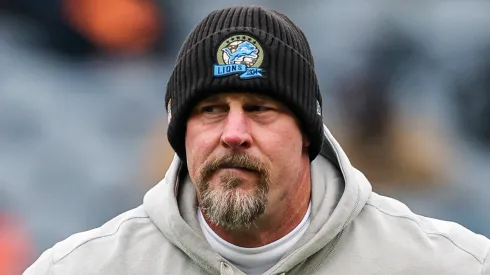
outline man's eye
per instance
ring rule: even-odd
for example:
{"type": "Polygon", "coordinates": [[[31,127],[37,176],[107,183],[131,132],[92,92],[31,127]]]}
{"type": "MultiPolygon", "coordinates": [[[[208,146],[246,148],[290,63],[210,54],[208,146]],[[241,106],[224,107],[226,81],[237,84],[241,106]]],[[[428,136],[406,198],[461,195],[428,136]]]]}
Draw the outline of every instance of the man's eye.
{"type": "Polygon", "coordinates": [[[224,108],[219,106],[211,105],[209,106],[205,106],[201,108],[201,111],[204,113],[218,113],[224,111],[224,108]]]}
{"type": "Polygon", "coordinates": [[[251,106],[247,106],[243,109],[248,112],[264,112],[269,110],[272,109],[266,106],[260,105],[249,105],[251,106]]]}

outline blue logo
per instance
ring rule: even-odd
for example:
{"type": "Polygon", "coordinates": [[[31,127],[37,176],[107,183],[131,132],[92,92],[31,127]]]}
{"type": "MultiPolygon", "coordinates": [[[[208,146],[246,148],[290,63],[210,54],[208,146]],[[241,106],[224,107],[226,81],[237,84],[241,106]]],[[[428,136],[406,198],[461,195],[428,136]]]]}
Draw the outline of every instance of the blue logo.
{"type": "Polygon", "coordinates": [[[263,60],[263,49],[255,39],[247,35],[234,35],[234,36],[227,38],[219,47],[217,55],[218,64],[214,64],[214,77],[222,77],[237,74],[239,74],[240,79],[248,79],[262,77],[262,68],[259,67],[263,60]]]}

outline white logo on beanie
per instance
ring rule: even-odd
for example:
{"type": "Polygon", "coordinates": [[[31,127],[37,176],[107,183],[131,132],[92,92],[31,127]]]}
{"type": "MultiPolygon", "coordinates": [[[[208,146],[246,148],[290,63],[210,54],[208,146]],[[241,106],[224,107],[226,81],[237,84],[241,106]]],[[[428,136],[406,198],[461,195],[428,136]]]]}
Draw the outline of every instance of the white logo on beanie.
{"type": "Polygon", "coordinates": [[[322,112],[320,104],[318,100],[316,101],[317,109],[317,114],[321,116],[322,114],[322,112]]]}

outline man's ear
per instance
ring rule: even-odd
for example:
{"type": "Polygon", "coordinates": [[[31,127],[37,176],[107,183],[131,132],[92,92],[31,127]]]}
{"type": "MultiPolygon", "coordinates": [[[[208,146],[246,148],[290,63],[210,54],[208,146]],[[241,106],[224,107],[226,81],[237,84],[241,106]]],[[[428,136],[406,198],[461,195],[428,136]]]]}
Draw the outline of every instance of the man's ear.
{"type": "Polygon", "coordinates": [[[304,134],[302,134],[303,146],[305,147],[309,147],[309,146],[311,143],[308,137],[304,134]]]}

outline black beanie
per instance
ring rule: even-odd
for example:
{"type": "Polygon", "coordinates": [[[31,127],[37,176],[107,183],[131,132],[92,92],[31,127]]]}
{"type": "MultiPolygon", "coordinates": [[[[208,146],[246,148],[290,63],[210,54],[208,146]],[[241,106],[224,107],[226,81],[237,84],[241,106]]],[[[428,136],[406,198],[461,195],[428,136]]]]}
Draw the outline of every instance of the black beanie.
{"type": "Polygon", "coordinates": [[[202,20],[187,37],[180,51],[172,74],[168,82],[165,100],[169,119],[168,134],[169,142],[181,160],[186,160],[185,145],[185,136],[187,119],[196,104],[210,95],[223,92],[244,92],[259,93],[275,99],[286,105],[299,119],[302,130],[310,139],[309,153],[311,161],[317,156],[321,149],[323,139],[322,100],[314,67],[314,62],[307,39],[301,30],[286,16],[276,11],[256,6],[238,6],[214,11],[202,20]]]}

